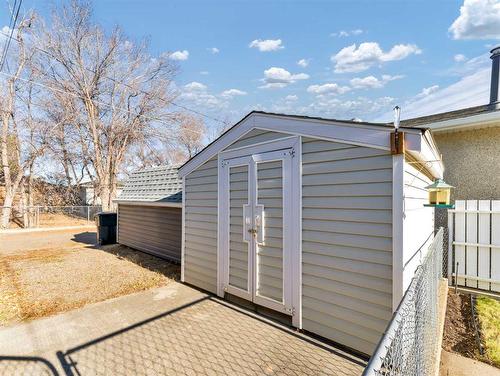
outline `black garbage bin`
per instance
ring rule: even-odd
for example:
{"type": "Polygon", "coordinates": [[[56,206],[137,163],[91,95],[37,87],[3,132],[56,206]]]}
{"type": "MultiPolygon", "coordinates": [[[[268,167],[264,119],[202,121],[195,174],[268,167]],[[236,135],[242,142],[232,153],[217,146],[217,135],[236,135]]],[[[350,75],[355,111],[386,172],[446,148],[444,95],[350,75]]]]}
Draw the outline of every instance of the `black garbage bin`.
{"type": "Polygon", "coordinates": [[[100,212],[95,215],[96,224],[97,228],[97,240],[99,245],[114,244],[116,243],[117,213],[113,212],[100,212]]]}

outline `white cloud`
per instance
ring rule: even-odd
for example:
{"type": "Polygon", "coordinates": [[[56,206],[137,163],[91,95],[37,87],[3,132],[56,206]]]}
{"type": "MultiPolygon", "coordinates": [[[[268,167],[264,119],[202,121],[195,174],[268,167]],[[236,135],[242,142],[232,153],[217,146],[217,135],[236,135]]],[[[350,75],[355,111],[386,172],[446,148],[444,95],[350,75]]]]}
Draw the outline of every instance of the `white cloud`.
{"type": "Polygon", "coordinates": [[[284,99],[285,101],[290,102],[294,102],[298,100],[298,96],[296,95],[287,95],[284,99]]]}
{"type": "Polygon", "coordinates": [[[309,59],[299,59],[301,60],[297,61],[297,65],[299,65],[299,66],[304,68],[308,66],[309,64],[309,59]]]}
{"type": "Polygon", "coordinates": [[[227,103],[216,96],[210,93],[207,86],[199,82],[194,81],[183,86],[180,96],[182,100],[192,103],[197,106],[201,107],[210,108],[222,108],[227,107],[227,103]]]}
{"type": "MultiPolygon", "coordinates": [[[[402,107],[402,118],[406,119],[461,109],[474,106],[487,104],[489,100],[490,75],[491,71],[489,67],[487,67],[466,75],[461,78],[456,82],[444,88],[440,89],[427,88],[428,93],[426,96],[422,96],[423,91],[407,102],[402,107]]],[[[388,112],[378,119],[388,121],[392,119],[392,113],[388,112]]]]}
{"type": "Polygon", "coordinates": [[[209,72],[207,71],[200,71],[199,73],[202,75],[209,75],[209,72]]]}
{"type": "Polygon", "coordinates": [[[331,57],[331,61],[335,63],[335,72],[339,73],[348,72],[359,72],[367,69],[374,65],[386,62],[404,59],[405,58],[412,54],[420,54],[421,50],[414,44],[402,44],[394,45],[389,51],[385,52],[381,49],[378,43],[374,42],[366,42],[361,44],[357,48],[356,43],[344,48],[331,57]]]}
{"type": "Polygon", "coordinates": [[[439,90],[439,85],[432,85],[432,86],[425,88],[423,88],[421,92],[414,97],[417,99],[424,98],[439,90]]]}
{"type": "Polygon", "coordinates": [[[215,47],[210,47],[212,48],[208,48],[208,51],[212,53],[213,54],[217,54],[221,51],[219,49],[215,47]]]}
{"type": "Polygon", "coordinates": [[[460,9],[460,15],[452,24],[449,28],[449,31],[452,35],[453,39],[500,39],[500,0],[465,0],[463,5],[460,9]]]}
{"type": "Polygon", "coordinates": [[[12,30],[9,26],[5,25],[0,30],[0,41],[7,40],[12,30]]]}
{"type": "Polygon", "coordinates": [[[454,61],[457,62],[462,62],[466,60],[466,56],[462,54],[458,54],[454,55],[454,61]]]}
{"type": "Polygon", "coordinates": [[[394,98],[388,96],[372,99],[364,97],[359,97],[354,99],[344,100],[334,97],[326,97],[317,97],[315,101],[307,106],[304,112],[310,115],[322,116],[341,119],[351,119],[372,117],[377,115],[383,110],[392,108],[394,102],[394,98]]]}
{"type": "Polygon", "coordinates": [[[343,94],[350,90],[350,88],[346,86],[341,86],[335,83],[326,83],[328,84],[318,85],[311,85],[307,88],[307,92],[318,95],[326,95],[333,94],[331,95],[339,94],[343,94]]]}
{"type": "Polygon", "coordinates": [[[381,80],[371,75],[363,78],[354,78],[350,80],[351,86],[356,89],[366,89],[381,88],[385,86],[385,84],[391,81],[403,78],[405,76],[399,75],[394,76],[390,75],[382,75],[381,80]]]}
{"type": "Polygon", "coordinates": [[[359,35],[363,33],[363,30],[361,29],[355,29],[353,30],[348,30],[350,31],[343,30],[333,33],[330,34],[331,37],[347,37],[352,36],[359,35]]]}
{"type": "Polygon", "coordinates": [[[271,39],[264,40],[257,39],[253,41],[249,44],[249,48],[256,48],[260,50],[258,51],[265,52],[274,51],[285,48],[282,44],[282,40],[280,39],[273,40],[271,39]]]}
{"type": "Polygon", "coordinates": [[[303,73],[293,74],[283,68],[277,67],[272,67],[264,71],[264,78],[261,80],[266,84],[259,88],[282,88],[287,86],[299,80],[304,80],[309,78],[309,75],[303,73]]]}
{"type": "Polygon", "coordinates": [[[234,89],[229,89],[222,92],[221,95],[222,97],[227,99],[231,99],[236,96],[242,96],[247,95],[247,92],[237,89],[232,88],[234,89]]]}
{"type": "Polygon", "coordinates": [[[199,82],[194,81],[183,86],[188,91],[192,92],[193,91],[203,91],[207,89],[207,86],[199,82]]]}
{"type": "Polygon", "coordinates": [[[169,56],[171,60],[176,60],[180,61],[187,60],[189,56],[189,51],[185,50],[181,50],[183,51],[176,51],[170,54],[169,56]]]}

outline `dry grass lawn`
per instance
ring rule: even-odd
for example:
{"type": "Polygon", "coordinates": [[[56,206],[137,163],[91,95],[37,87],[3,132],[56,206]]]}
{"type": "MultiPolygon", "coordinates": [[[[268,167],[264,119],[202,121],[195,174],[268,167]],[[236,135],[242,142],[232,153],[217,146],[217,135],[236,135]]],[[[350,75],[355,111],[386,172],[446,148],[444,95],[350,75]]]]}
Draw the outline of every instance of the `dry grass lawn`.
{"type": "MultiPolygon", "coordinates": [[[[73,226],[83,226],[88,225],[93,223],[94,220],[88,221],[84,218],[73,215],[66,214],[62,213],[41,213],[39,220],[39,227],[46,228],[54,227],[73,226]]],[[[9,227],[13,229],[18,228],[22,228],[23,224],[21,218],[16,218],[10,223],[9,227]]]]}
{"type": "Polygon", "coordinates": [[[38,318],[73,309],[92,303],[147,289],[164,285],[179,278],[179,266],[120,245],[113,245],[98,249],[89,247],[35,250],[0,256],[0,325],[4,325],[38,318]]]}

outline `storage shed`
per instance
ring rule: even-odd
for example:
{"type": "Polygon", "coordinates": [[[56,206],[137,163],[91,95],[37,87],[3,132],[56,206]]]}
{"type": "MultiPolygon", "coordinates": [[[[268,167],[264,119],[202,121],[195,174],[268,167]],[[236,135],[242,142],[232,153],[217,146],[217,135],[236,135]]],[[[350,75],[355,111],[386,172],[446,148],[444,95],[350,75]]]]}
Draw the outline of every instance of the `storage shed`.
{"type": "Polygon", "coordinates": [[[430,133],[423,129],[399,129],[399,137],[405,141],[404,153],[391,152],[391,140],[395,128],[382,124],[333,120],[256,112],[252,112],[180,168],[178,173],[183,179],[183,213],[182,280],[223,297],[236,297],[286,317],[293,326],[326,338],[366,354],[371,354],[385,329],[433,235],[433,208],[425,207],[427,193],[424,187],[442,175],[442,163],[430,133]]]}
{"type": "Polygon", "coordinates": [[[176,262],[181,262],[182,187],[182,182],[178,175],[177,168],[170,166],[161,166],[132,173],[125,183],[123,190],[116,201],[117,205],[118,219],[117,239],[118,243],[176,262]]]}

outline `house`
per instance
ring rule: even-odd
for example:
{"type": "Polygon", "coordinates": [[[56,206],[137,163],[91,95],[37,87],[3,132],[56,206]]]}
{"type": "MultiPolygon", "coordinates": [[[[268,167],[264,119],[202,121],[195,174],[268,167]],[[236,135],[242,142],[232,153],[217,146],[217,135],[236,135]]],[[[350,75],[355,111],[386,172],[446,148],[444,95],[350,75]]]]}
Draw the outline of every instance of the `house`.
{"type": "MultiPolygon", "coordinates": [[[[91,182],[85,182],[80,185],[79,190],[79,195],[82,205],[87,205],[91,206],[96,205],[101,205],[101,201],[95,188],[94,184],[91,182]]],[[[119,182],[117,184],[116,193],[117,197],[120,195],[123,188],[123,183],[119,182]]]]}
{"type": "Polygon", "coordinates": [[[178,175],[183,178],[182,281],[285,321],[295,327],[341,344],[364,354],[372,353],[401,299],[433,235],[433,208],[425,207],[428,192],[423,188],[442,175],[442,163],[427,163],[439,159],[440,154],[430,132],[422,128],[400,128],[398,135],[406,143],[396,142],[394,127],[380,124],[255,112],[249,114],[181,167],[178,175]]]}
{"type": "Polygon", "coordinates": [[[455,187],[451,196],[456,200],[481,199],[485,200],[500,199],[500,83],[499,75],[500,65],[500,47],[496,47],[491,51],[492,67],[490,94],[490,103],[474,107],[401,121],[402,125],[409,127],[425,127],[431,129],[435,140],[442,155],[442,159],[446,167],[444,174],[445,181],[455,187]]]}
{"type": "Polygon", "coordinates": [[[116,200],[118,217],[117,242],[135,249],[176,262],[180,262],[181,252],[182,192],[181,193],[182,183],[177,174],[177,168],[170,166],[160,166],[139,171],[132,173],[126,182],[120,195],[116,200]]]}

